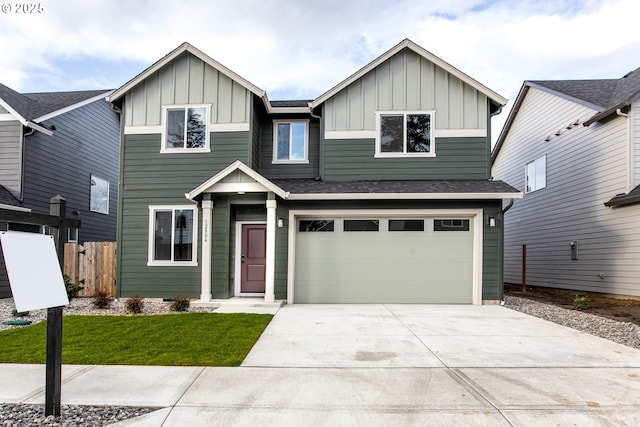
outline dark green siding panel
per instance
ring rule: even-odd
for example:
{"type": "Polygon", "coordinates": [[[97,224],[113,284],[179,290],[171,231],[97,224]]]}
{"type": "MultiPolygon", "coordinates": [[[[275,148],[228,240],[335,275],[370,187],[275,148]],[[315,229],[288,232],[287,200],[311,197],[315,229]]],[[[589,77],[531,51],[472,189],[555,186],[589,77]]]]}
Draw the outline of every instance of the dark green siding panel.
{"type": "Polygon", "coordinates": [[[489,145],[486,138],[436,138],[436,157],[422,158],[375,158],[375,139],[333,140],[325,140],[324,159],[324,179],[330,181],[362,180],[419,179],[489,179],[489,171],[487,156],[489,145]]]}
{"type": "Polygon", "coordinates": [[[213,298],[228,298],[231,296],[229,287],[230,253],[230,209],[226,196],[224,196],[214,198],[214,206],[212,216],[212,247],[211,252],[212,256],[211,267],[211,290],[213,298]]]}
{"type": "Polygon", "coordinates": [[[484,255],[483,258],[483,300],[501,300],[503,291],[502,272],[502,229],[501,210],[499,202],[492,202],[484,207],[483,231],[484,235],[483,248],[484,255]],[[489,227],[488,222],[488,217],[495,217],[497,221],[497,227],[489,227]]]}
{"type": "Polygon", "coordinates": [[[287,297],[287,285],[288,263],[288,234],[289,230],[288,217],[289,212],[287,208],[278,207],[276,211],[276,217],[285,219],[285,226],[281,228],[276,228],[275,257],[276,255],[275,265],[274,286],[275,296],[276,300],[285,300],[287,297]]]}
{"type": "MultiPolygon", "coordinates": [[[[188,204],[183,195],[182,199],[168,198],[163,199],[151,198],[121,198],[120,202],[122,209],[121,234],[118,240],[119,261],[118,268],[119,279],[117,284],[119,297],[127,297],[137,295],[151,298],[169,298],[179,294],[186,297],[200,297],[200,258],[197,266],[147,266],[148,256],[149,222],[149,205],[160,204],[188,204]]],[[[202,250],[198,243],[198,258],[202,250]]]]}

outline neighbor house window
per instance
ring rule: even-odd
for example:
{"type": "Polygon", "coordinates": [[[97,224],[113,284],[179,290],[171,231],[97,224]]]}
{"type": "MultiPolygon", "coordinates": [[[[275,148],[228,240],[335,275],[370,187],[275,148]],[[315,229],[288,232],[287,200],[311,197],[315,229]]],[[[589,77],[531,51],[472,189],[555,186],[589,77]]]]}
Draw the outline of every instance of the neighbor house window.
{"type": "Polygon", "coordinates": [[[306,120],[299,120],[297,121],[274,121],[273,163],[308,163],[308,126],[309,122],[306,120]]]}
{"type": "Polygon", "coordinates": [[[149,249],[149,265],[157,265],[176,264],[195,265],[196,261],[197,227],[197,212],[195,208],[190,206],[150,206],[149,249]]]}
{"type": "Polygon", "coordinates": [[[106,180],[91,174],[90,179],[90,210],[94,212],[105,214],[109,214],[109,182],[106,180]]]}
{"type": "Polygon", "coordinates": [[[535,191],[546,187],[546,155],[531,162],[526,165],[526,191],[527,193],[535,191]]]}
{"type": "Polygon", "coordinates": [[[67,242],[70,243],[78,243],[79,237],[79,229],[77,228],[68,228],[67,231],[67,242]]]}
{"type": "Polygon", "coordinates": [[[381,112],[377,113],[377,127],[376,156],[381,157],[414,156],[431,156],[435,155],[433,134],[434,112],[381,112]]]}
{"type": "Polygon", "coordinates": [[[168,106],[163,108],[164,122],[162,151],[185,150],[209,150],[209,141],[207,129],[207,125],[209,114],[209,108],[205,105],[195,105],[191,106],[168,106]]]}

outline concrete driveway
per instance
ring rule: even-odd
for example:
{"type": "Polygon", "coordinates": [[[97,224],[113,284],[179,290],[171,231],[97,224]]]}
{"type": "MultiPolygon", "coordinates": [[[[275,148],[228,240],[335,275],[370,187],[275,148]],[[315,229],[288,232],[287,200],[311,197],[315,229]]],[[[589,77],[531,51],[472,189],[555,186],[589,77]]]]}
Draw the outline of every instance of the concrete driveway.
{"type": "MultiPolygon", "coordinates": [[[[156,406],[164,409],[118,425],[143,427],[196,426],[324,426],[328,425],[351,426],[421,425],[440,426],[640,426],[640,351],[498,306],[370,305],[294,305],[281,307],[240,368],[96,366],[63,366],[63,404],[156,406]]],[[[0,401],[43,403],[43,365],[1,365],[0,401]]]]}

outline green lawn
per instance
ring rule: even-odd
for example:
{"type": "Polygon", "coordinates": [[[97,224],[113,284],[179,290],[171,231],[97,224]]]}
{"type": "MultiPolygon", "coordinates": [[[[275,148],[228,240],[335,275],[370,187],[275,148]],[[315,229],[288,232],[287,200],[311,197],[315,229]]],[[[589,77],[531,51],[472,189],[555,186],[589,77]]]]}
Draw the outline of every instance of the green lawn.
{"type": "MultiPolygon", "coordinates": [[[[63,316],[63,328],[62,363],[67,364],[95,364],[201,366],[239,366],[271,320],[272,315],[246,314],[182,313],[178,314],[126,316],[63,316]]],[[[46,321],[35,325],[0,332],[0,363],[46,363],[46,321]]]]}

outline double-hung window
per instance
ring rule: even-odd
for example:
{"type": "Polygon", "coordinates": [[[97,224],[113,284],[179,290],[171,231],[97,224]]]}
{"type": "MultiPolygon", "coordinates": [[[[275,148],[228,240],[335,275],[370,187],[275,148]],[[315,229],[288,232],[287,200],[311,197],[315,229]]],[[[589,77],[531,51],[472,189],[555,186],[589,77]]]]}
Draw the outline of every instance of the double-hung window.
{"type": "Polygon", "coordinates": [[[163,119],[162,152],[177,151],[209,151],[209,138],[207,129],[207,125],[209,114],[209,105],[195,105],[179,106],[163,106],[163,119]]]}
{"type": "Polygon", "coordinates": [[[197,212],[195,206],[149,206],[149,252],[148,265],[196,265],[197,259],[196,255],[197,241],[197,212]]]}
{"type": "Polygon", "coordinates": [[[546,155],[545,155],[527,164],[526,165],[526,178],[526,194],[546,187],[546,155]]]}
{"type": "Polygon", "coordinates": [[[309,120],[278,120],[274,122],[273,159],[272,163],[308,163],[308,130],[309,120]]]}
{"type": "Polygon", "coordinates": [[[435,156],[435,147],[433,135],[434,111],[406,111],[404,112],[380,112],[376,113],[377,123],[376,146],[376,157],[431,157],[435,156]]]}

